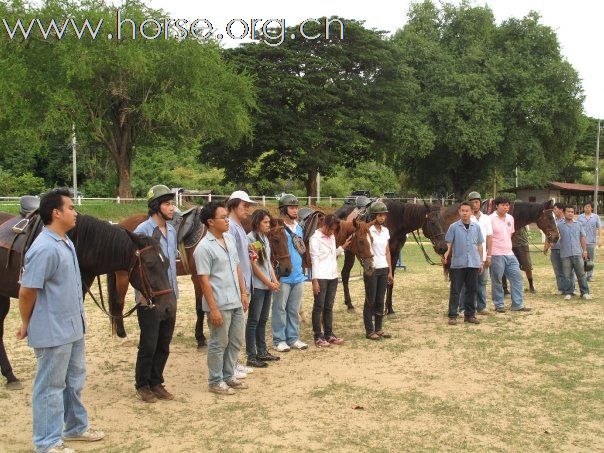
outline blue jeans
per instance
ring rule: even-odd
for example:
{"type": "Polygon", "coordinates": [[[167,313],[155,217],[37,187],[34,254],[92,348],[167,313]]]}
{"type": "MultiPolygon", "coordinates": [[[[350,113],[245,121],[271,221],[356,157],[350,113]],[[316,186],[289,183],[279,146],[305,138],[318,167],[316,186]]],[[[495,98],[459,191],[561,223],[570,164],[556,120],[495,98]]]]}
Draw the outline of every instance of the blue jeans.
{"type": "MultiPolygon", "coordinates": [[[[479,311],[485,310],[487,307],[487,287],[489,271],[485,266],[482,273],[477,275],[476,286],[476,295],[475,300],[476,306],[476,310],[479,311]]],[[[461,291],[460,302],[460,309],[464,310],[463,300],[465,300],[466,294],[466,289],[465,284],[461,291]]]]}
{"type": "Polygon", "coordinates": [[[572,280],[573,270],[575,275],[576,274],[580,289],[581,294],[589,294],[589,289],[584,269],[584,262],[582,256],[573,256],[569,257],[562,257],[562,267],[565,278],[565,285],[564,294],[568,295],[572,295],[574,290],[572,280]]]}
{"type": "MultiPolygon", "coordinates": [[[[564,292],[566,289],[566,281],[562,267],[562,261],[560,255],[560,249],[552,249],[551,252],[550,259],[556,278],[557,287],[558,291],[564,292]]],[[[574,278],[574,274],[571,275],[572,292],[574,293],[575,289],[574,278]]]]}
{"type": "Polygon", "coordinates": [[[246,338],[246,353],[248,357],[253,357],[258,354],[262,355],[267,353],[266,338],[266,325],[268,321],[272,294],[270,290],[260,289],[255,288],[253,291],[248,313],[245,336],[246,338]]]}
{"type": "Polygon", "coordinates": [[[290,346],[299,339],[299,331],[300,319],[299,314],[304,285],[304,281],[294,284],[282,283],[279,291],[275,292],[273,299],[271,326],[273,339],[273,343],[276,347],[280,342],[285,342],[290,346]]]}
{"type": "Polygon", "coordinates": [[[502,284],[502,277],[505,275],[511,287],[512,310],[520,309],[524,307],[523,294],[523,279],[517,258],[513,255],[493,255],[491,258],[491,272],[492,298],[495,308],[504,308],[504,292],[502,284]]]}
{"type": "Polygon", "coordinates": [[[77,436],[88,430],[88,417],[87,412],[81,401],[81,394],[86,377],[85,351],[84,338],[74,342],[59,346],[46,348],[34,348],[37,361],[37,366],[32,395],[33,429],[33,441],[36,452],[43,453],[55,446],[62,444],[62,436],[77,436]]]}
{"type": "Polygon", "coordinates": [[[214,386],[232,379],[234,375],[234,370],[241,346],[242,346],[244,338],[244,328],[245,324],[243,307],[234,309],[220,311],[222,316],[223,324],[219,327],[214,326],[210,321],[209,313],[206,313],[210,332],[210,338],[208,342],[207,361],[209,373],[209,385],[214,386]]]}
{"type": "MultiPolygon", "coordinates": [[[[595,262],[595,258],[596,244],[587,244],[587,249],[588,257],[590,260],[595,262]]],[[[589,280],[593,277],[593,268],[591,271],[587,272],[586,276],[589,280]]]]}

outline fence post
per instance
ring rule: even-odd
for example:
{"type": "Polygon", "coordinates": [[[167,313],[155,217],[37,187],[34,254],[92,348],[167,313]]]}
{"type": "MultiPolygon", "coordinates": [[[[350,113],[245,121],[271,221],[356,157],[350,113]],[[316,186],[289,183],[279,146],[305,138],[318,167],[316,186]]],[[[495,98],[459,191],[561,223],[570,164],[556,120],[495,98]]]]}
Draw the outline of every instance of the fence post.
{"type": "Polygon", "coordinates": [[[212,195],[210,192],[208,195],[208,202],[211,202],[212,200],[212,195]]]}
{"type": "Polygon", "coordinates": [[[417,204],[417,199],[415,196],[413,199],[413,204],[417,204]]]}
{"type": "Polygon", "coordinates": [[[262,195],[262,204],[265,208],[266,206],[266,196],[264,195],[262,195]]]}
{"type": "Polygon", "coordinates": [[[120,204],[121,200],[119,194],[116,199],[117,204],[120,204]]]}
{"type": "Polygon", "coordinates": [[[332,196],[329,196],[329,207],[332,207],[332,196]]]}
{"type": "Polygon", "coordinates": [[[429,199],[429,204],[432,204],[433,203],[433,199],[431,196],[429,199]]]}
{"type": "Polygon", "coordinates": [[[78,206],[81,206],[82,202],[81,204],[82,200],[82,196],[80,194],[77,198],[77,202],[78,206]]]}
{"type": "Polygon", "coordinates": [[[311,206],[311,196],[308,196],[308,206],[311,206]]]}
{"type": "Polygon", "coordinates": [[[443,197],[442,196],[441,201],[442,206],[445,206],[445,198],[443,197]]]}

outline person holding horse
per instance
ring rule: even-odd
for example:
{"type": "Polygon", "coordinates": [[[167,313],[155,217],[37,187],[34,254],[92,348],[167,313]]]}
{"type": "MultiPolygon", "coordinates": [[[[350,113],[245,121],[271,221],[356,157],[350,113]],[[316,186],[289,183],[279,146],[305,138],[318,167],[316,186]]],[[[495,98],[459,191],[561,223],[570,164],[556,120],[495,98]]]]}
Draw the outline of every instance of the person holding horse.
{"type": "MultiPolygon", "coordinates": [[[[550,260],[556,279],[557,290],[559,295],[565,295],[566,282],[563,270],[562,269],[562,261],[560,255],[560,241],[552,245],[549,241],[546,241],[544,248],[544,254],[547,254],[548,249],[551,249],[550,260]]],[[[561,223],[564,223],[564,212],[565,204],[558,202],[556,202],[553,207],[553,212],[557,226],[559,227],[561,223]]],[[[571,285],[573,294],[575,290],[574,278],[574,274],[571,273],[571,285]]]]}
{"type": "Polygon", "coordinates": [[[575,210],[572,205],[566,205],[564,211],[565,221],[559,224],[560,238],[560,255],[566,286],[564,291],[565,295],[564,300],[571,300],[573,293],[573,285],[571,279],[572,274],[575,273],[580,289],[582,298],[587,299],[591,299],[589,292],[589,288],[584,269],[584,260],[588,259],[586,236],[582,224],[574,220],[575,210]]]}
{"type": "Polygon", "coordinates": [[[312,265],[312,281],[314,300],[312,315],[312,322],[314,334],[314,342],[317,347],[328,347],[333,344],[338,345],[342,344],[344,340],[336,335],[333,330],[333,308],[338,282],[338,274],[337,257],[344,252],[351,242],[353,236],[349,236],[344,244],[336,248],[336,240],[334,234],[338,228],[339,220],[334,214],[325,215],[322,227],[317,229],[309,240],[309,248],[312,265]],[[322,330],[322,321],[324,326],[322,330]]]}
{"type": "Polygon", "coordinates": [[[235,393],[234,389],[247,389],[248,385],[243,381],[235,377],[236,363],[244,339],[245,321],[244,313],[248,308],[248,297],[234,237],[228,233],[230,218],[226,209],[222,204],[210,202],[200,211],[200,219],[209,230],[195,250],[194,257],[203,293],[203,309],[207,313],[210,332],[207,355],[209,391],[220,395],[230,395],[235,393]]]}
{"type": "Polygon", "coordinates": [[[19,295],[19,305],[22,323],[16,335],[19,340],[28,337],[28,345],[34,349],[37,363],[32,395],[33,429],[33,441],[36,452],[74,452],[63,446],[63,441],[97,441],[105,437],[103,432],[90,428],[87,411],[82,402],[81,395],[86,376],[85,346],[84,337],[86,329],[81,278],[78,260],[74,245],[65,233],[75,227],[77,214],[67,189],[53,189],[41,197],[39,211],[44,227],[26,254],[19,295]]]}
{"type": "MultiPolygon", "coordinates": [[[[250,199],[247,193],[241,189],[233,192],[227,201],[226,206],[229,216],[229,233],[235,240],[237,248],[241,270],[245,284],[241,289],[245,291],[249,299],[252,289],[252,271],[250,255],[250,246],[248,238],[242,223],[247,220],[251,206],[257,203],[250,199]]],[[[248,374],[253,372],[253,369],[248,366],[241,364],[237,361],[235,364],[236,374],[243,378],[248,374]]],[[[253,360],[249,363],[254,363],[258,367],[267,367],[265,363],[258,363],[253,360]]]]}
{"type": "Polygon", "coordinates": [[[246,341],[247,365],[255,367],[267,367],[267,362],[280,360],[280,357],[272,354],[267,350],[266,339],[266,327],[269,317],[272,293],[279,290],[280,284],[271,263],[271,249],[268,236],[271,226],[271,217],[269,213],[261,208],[252,213],[251,230],[247,237],[252,244],[256,244],[255,249],[258,258],[251,263],[253,273],[252,280],[252,293],[246,327],[246,341]]]}
{"type": "Polygon", "coordinates": [[[372,239],[372,250],[375,270],[371,276],[364,275],[365,295],[365,301],[363,315],[366,334],[366,338],[372,340],[379,340],[392,337],[382,330],[385,297],[387,288],[393,281],[393,275],[389,242],[390,236],[388,228],[384,224],[387,218],[388,210],[386,204],[380,201],[374,201],[369,208],[369,218],[372,224],[369,229],[369,233],[372,239]]]}
{"type": "Polygon", "coordinates": [[[307,349],[308,345],[300,340],[300,310],[305,278],[303,270],[303,255],[305,251],[305,246],[303,240],[303,230],[297,222],[299,206],[299,200],[292,194],[284,194],[279,201],[280,218],[284,223],[287,233],[287,237],[292,266],[292,271],[289,276],[280,278],[280,288],[275,294],[273,300],[271,324],[274,348],[279,352],[288,352],[291,348],[300,350],[307,349]]]}
{"type": "MultiPolygon", "coordinates": [[[[154,310],[150,308],[140,293],[136,292],[135,296],[140,303],[136,311],[140,330],[140,334],[135,373],[135,382],[136,394],[139,399],[147,403],[155,403],[158,399],[165,400],[174,400],[174,395],[165,389],[163,373],[169,356],[169,350],[175,326],[175,316],[162,320],[158,319],[154,310]]],[[[142,223],[133,232],[155,238],[160,242],[163,255],[168,259],[167,267],[168,279],[177,300],[179,295],[176,268],[177,246],[177,236],[175,228],[168,222],[173,219],[175,208],[174,200],[175,195],[166,185],[154,185],[147,194],[148,214],[148,219],[142,223]]]]}
{"type": "Polygon", "coordinates": [[[465,287],[464,298],[461,303],[464,308],[464,323],[480,324],[475,315],[476,288],[479,274],[484,273],[483,254],[483,246],[484,240],[479,224],[471,220],[472,208],[469,202],[462,202],[459,209],[460,220],[450,225],[445,236],[448,248],[443,258],[446,261],[451,254],[450,281],[451,279],[450,290],[448,320],[449,325],[457,325],[458,307],[462,288],[465,287]]]}
{"type": "MultiPolygon", "coordinates": [[[[588,258],[590,261],[595,262],[595,255],[596,245],[599,249],[601,245],[600,240],[600,231],[601,223],[599,215],[593,215],[593,205],[590,201],[584,204],[584,212],[578,217],[577,221],[582,224],[586,235],[586,239],[588,258]]],[[[593,268],[586,273],[587,281],[592,281],[593,277],[593,268]]]]}
{"type": "Polygon", "coordinates": [[[512,237],[512,250],[519,262],[520,268],[526,275],[529,285],[529,291],[532,293],[537,293],[534,287],[534,283],[532,271],[533,267],[529,249],[530,245],[528,234],[527,227],[523,227],[514,233],[512,237]]]}
{"type": "Polygon", "coordinates": [[[487,263],[490,257],[492,289],[492,299],[497,313],[505,313],[504,302],[504,293],[502,283],[502,277],[505,275],[510,284],[511,288],[512,303],[511,310],[516,312],[521,311],[528,311],[532,310],[524,305],[523,284],[523,280],[518,261],[512,250],[512,243],[511,239],[512,235],[515,231],[514,223],[514,219],[508,212],[510,208],[510,200],[506,197],[498,197],[494,199],[495,212],[490,215],[493,232],[492,239],[491,256],[487,256],[487,263]]]}

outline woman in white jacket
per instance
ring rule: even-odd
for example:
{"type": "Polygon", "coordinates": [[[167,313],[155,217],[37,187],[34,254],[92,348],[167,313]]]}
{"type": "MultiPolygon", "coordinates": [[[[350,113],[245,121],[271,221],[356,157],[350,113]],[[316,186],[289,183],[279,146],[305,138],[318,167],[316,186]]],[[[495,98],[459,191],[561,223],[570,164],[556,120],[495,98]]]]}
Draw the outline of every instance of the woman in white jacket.
{"type": "Polygon", "coordinates": [[[352,240],[350,236],[341,247],[337,247],[334,234],[338,227],[339,219],[333,215],[327,215],[321,228],[316,230],[309,242],[309,246],[312,265],[312,280],[314,299],[312,318],[315,346],[320,347],[328,347],[332,344],[341,345],[344,340],[337,337],[333,331],[333,307],[338,281],[337,256],[343,253],[352,240]],[[323,321],[324,331],[322,331],[321,319],[323,321]]]}

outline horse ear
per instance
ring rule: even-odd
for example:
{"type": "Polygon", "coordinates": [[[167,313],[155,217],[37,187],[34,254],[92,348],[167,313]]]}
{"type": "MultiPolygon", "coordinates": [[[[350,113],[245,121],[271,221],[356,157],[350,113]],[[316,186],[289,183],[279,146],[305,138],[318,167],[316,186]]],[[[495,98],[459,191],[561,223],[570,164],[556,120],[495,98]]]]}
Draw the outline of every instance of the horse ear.
{"type": "Polygon", "coordinates": [[[136,248],[141,248],[145,246],[145,245],[142,239],[139,235],[132,232],[124,228],[123,229],[128,235],[131,239],[133,243],[138,247],[136,248]]]}

